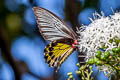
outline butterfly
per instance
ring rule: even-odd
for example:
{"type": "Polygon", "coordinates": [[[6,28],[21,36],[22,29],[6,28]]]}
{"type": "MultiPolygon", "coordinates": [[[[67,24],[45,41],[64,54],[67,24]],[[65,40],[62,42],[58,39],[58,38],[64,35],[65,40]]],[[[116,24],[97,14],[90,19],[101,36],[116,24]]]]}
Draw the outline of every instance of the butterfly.
{"type": "Polygon", "coordinates": [[[50,41],[50,44],[47,45],[44,50],[44,58],[46,63],[51,67],[55,67],[57,68],[56,71],[59,70],[59,69],[61,65],[75,49],[77,44],[77,36],[75,32],[62,20],[54,14],[46,9],[38,7],[33,7],[33,10],[35,15],[39,30],[41,34],[45,40],[50,41]]]}

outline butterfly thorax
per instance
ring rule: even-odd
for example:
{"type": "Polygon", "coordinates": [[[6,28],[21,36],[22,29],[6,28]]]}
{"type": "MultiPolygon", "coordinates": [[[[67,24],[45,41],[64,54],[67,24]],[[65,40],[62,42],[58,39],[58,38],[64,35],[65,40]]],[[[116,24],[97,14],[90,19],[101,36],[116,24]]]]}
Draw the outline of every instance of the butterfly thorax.
{"type": "Polygon", "coordinates": [[[72,44],[72,48],[76,48],[77,43],[78,44],[77,40],[74,40],[74,43],[72,44]]]}

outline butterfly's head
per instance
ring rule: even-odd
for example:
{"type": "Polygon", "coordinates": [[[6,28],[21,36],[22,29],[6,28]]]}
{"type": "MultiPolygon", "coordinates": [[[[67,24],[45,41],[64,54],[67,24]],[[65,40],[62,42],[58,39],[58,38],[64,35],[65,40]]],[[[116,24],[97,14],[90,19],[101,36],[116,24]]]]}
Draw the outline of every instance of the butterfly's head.
{"type": "Polygon", "coordinates": [[[74,43],[72,45],[73,48],[76,48],[76,44],[77,46],[78,44],[77,40],[74,40],[74,43]]]}

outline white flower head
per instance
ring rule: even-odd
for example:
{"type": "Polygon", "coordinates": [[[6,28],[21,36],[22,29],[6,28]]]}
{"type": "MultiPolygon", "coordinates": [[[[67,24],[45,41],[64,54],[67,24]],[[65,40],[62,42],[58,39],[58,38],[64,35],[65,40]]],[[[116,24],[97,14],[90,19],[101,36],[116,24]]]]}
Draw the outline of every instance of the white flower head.
{"type": "MultiPolygon", "coordinates": [[[[78,32],[79,35],[80,33],[80,36],[78,40],[79,46],[80,53],[81,52],[87,53],[85,54],[87,55],[86,60],[87,60],[91,57],[95,56],[96,53],[98,49],[102,47],[103,45],[108,47],[107,48],[106,50],[109,50],[113,48],[117,47],[114,42],[112,43],[111,44],[109,40],[112,39],[117,36],[119,39],[120,37],[120,13],[116,13],[113,15],[111,15],[107,17],[103,16],[105,15],[103,13],[101,17],[98,13],[94,13],[94,19],[90,19],[92,18],[89,19],[93,22],[87,26],[84,26],[83,24],[82,28],[86,28],[85,29],[81,31],[80,29],[78,32]]],[[[120,45],[119,43],[118,45],[120,45]]]]}
{"type": "MultiPolygon", "coordinates": [[[[92,18],[89,19],[93,22],[87,26],[82,25],[84,26],[80,27],[84,29],[80,30],[78,30],[78,34],[80,34],[78,41],[79,47],[80,52],[82,52],[86,54],[86,56],[85,61],[87,62],[91,57],[95,57],[96,54],[99,49],[102,48],[103,45],[108,47],[106,49],[105,51],[110,50],[112,50],[112,48],[116,48],[118,46],[114,44],[116,43],[114,42],[111,43],[110,40],[116,37],[120,39],[120,13],[114,13],[114,15],[111,15],[107,17],[106,18],[102,12],[102,15],[97,14],[99,13],[94,13],[94,19],[90,19],[92,18]]],[[[103,65],[105,66],[98,66],[97,68],[101,69],[100,70],[104,71],[104,73],[107,71],[109,73],[113,72],[116,73],[110,69],[112,68],[108,68],[110,67],[103,65]]],[[[117,45],[120,46],[120,43],[117,45]]]]}

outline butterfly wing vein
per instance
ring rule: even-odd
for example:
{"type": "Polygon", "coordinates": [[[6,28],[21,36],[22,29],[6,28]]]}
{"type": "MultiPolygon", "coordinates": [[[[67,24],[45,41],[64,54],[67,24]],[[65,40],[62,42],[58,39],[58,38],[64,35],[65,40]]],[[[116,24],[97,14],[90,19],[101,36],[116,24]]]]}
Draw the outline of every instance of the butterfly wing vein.
{"type": "Polygon", "coordinates": [[[65,23],[52,13],[47,10],[42,8],[35,7],[33,8],[37,21],[37,22],[39,29],[45,40],[51,41],[55,41],[59,39],[65,38],[69,38],[74,39],[76,38],[76,35],[72,29],[68,27],[67,26],[65,23]],[[55,37],[57,38],[52,38],[55,37]]]}

